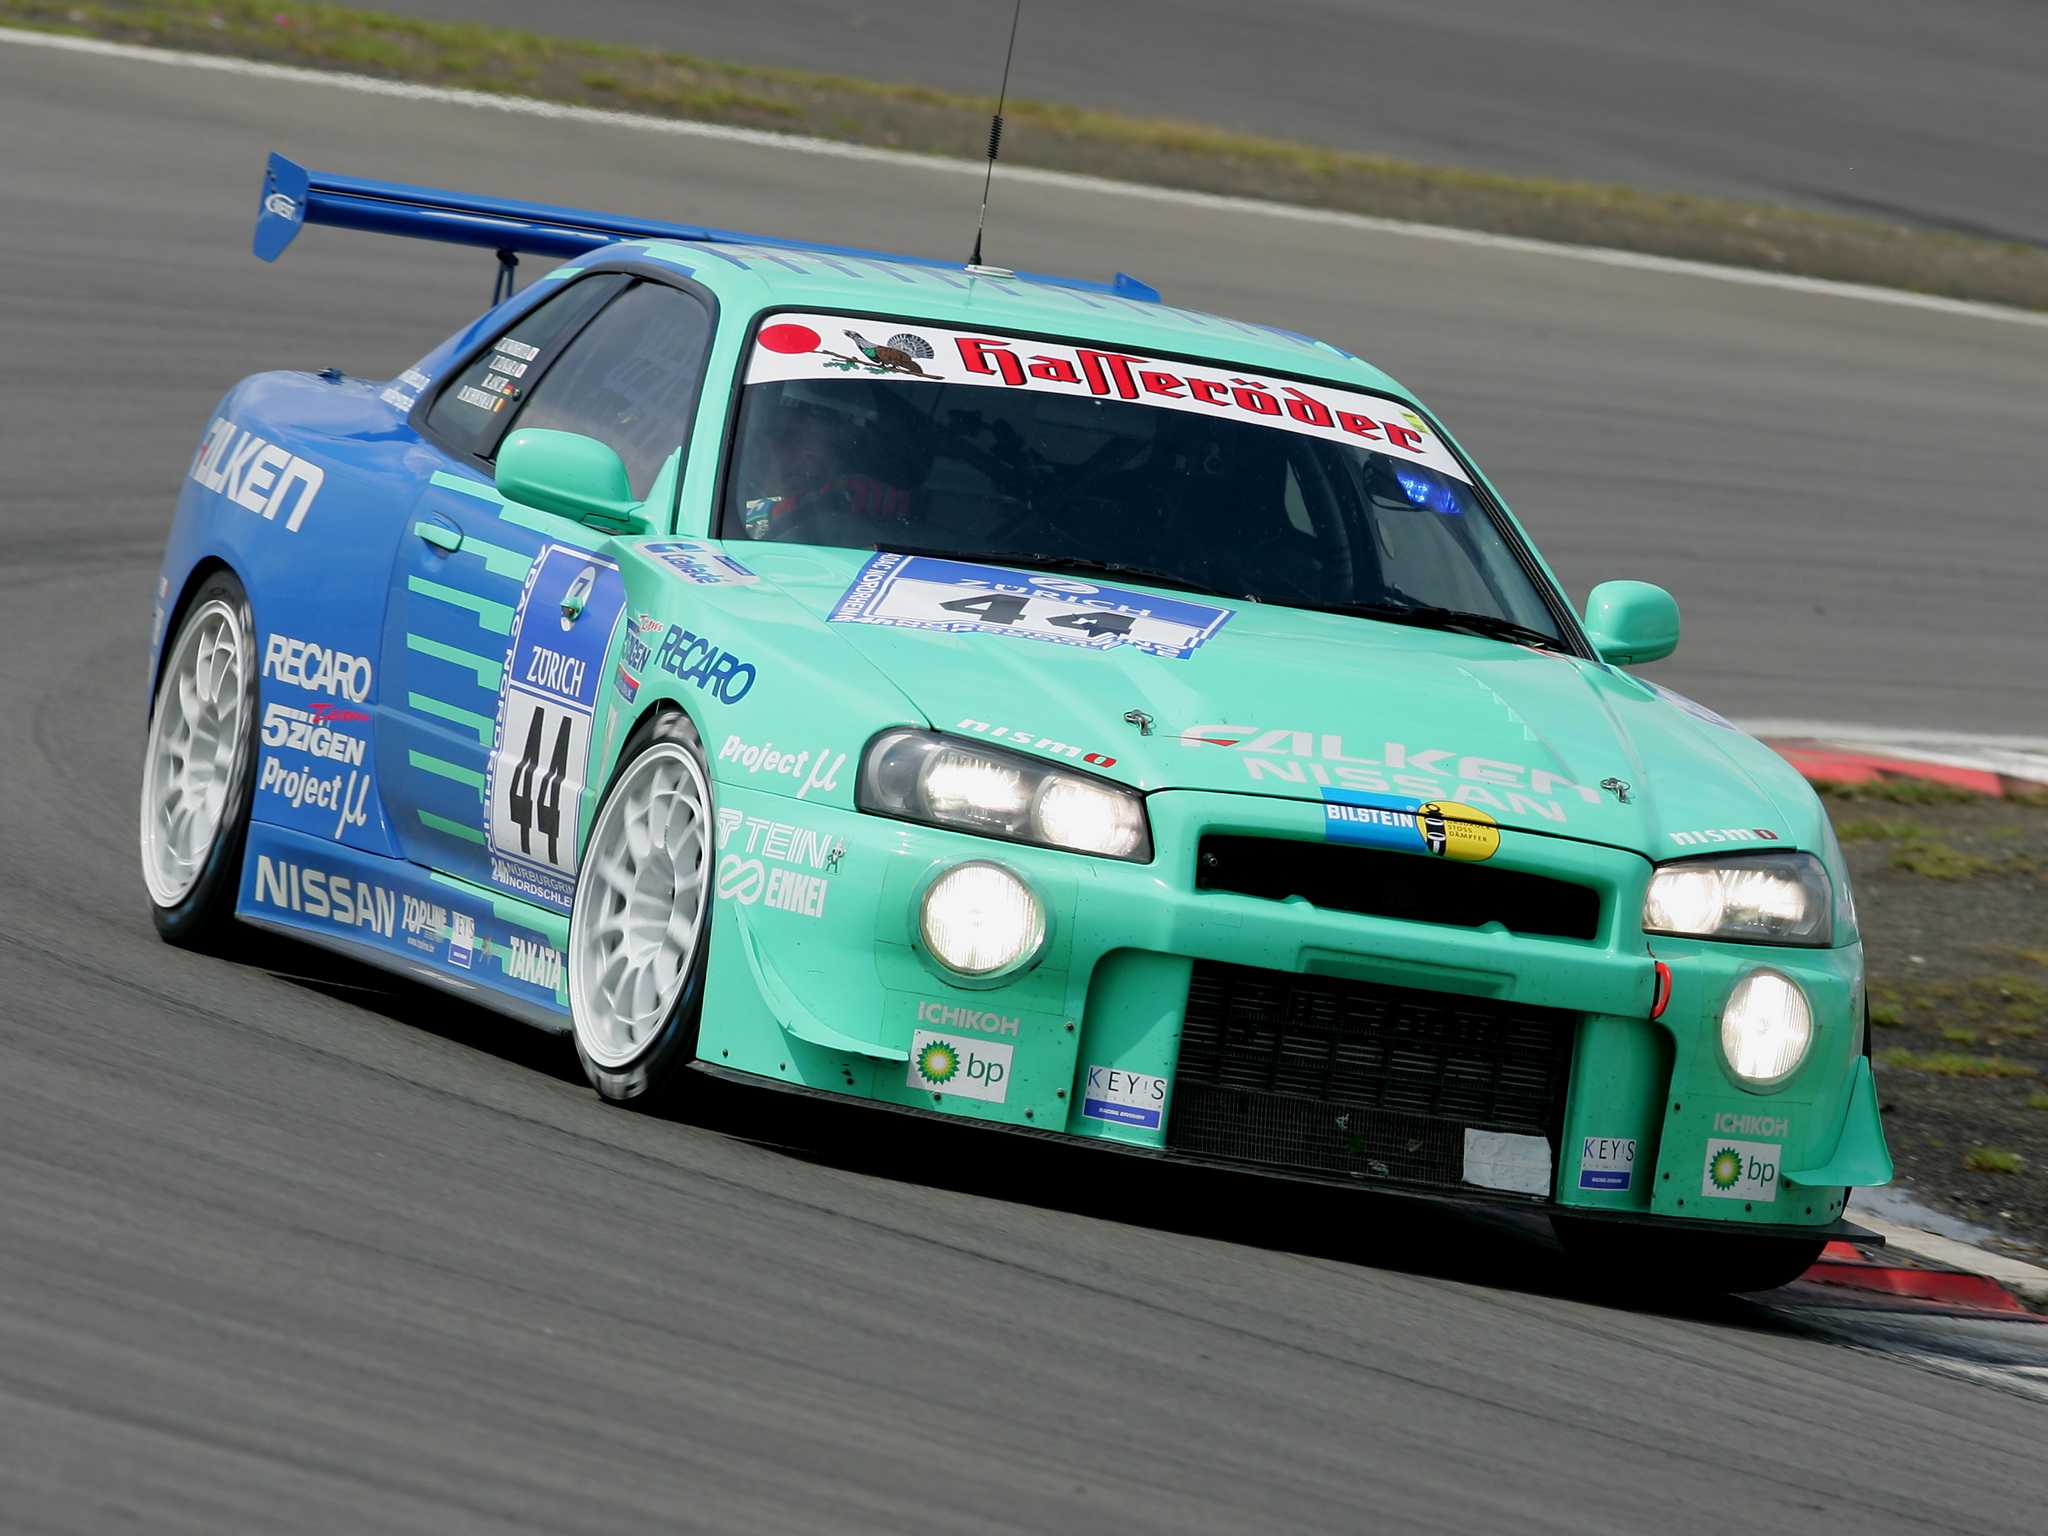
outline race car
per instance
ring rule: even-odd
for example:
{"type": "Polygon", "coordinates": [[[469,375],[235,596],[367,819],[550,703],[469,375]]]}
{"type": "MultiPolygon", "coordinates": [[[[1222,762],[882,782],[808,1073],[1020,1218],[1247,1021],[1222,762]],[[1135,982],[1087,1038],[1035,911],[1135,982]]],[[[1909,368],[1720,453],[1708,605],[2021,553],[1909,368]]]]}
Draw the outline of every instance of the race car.
{"type": "Polygon", "coordinates": [[[1582,1256],[1737,1290],[1783,1283],[1843,1236],[1848,1189],[1891,1178],[1868,1056],[1862,953],[1844,860],[1814,792],[1784,761],[1710,710],[1626,670],[1674,651],[1679,613],[1661,587],[1605,582],[1578,615],[1496,491],[1412,393],[1335,345],[1173,306],[1132,277],[1100,284],[324,175],[272,156],[258,212],[256,254],[274,261],[307,222],[463,243],[500,253],[494,306],[390,381],[274,371],[238,383],[199,435],[158,579],[140,846],[157,928],[172,943],[213,946],[237,923],[340,951],[570,1037],[598,1094],[645,1106],[707,1075],[1172,1162],[1543,1213],[1582,1256]],[[514,292],[518,252],[560,262],[514,292]]]}

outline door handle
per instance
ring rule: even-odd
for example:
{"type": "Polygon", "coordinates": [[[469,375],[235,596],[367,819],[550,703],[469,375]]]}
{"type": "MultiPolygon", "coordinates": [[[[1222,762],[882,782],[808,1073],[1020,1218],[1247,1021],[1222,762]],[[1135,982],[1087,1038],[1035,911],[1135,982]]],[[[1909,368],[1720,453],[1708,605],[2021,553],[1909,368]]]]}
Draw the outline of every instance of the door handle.
{"type": "Polygon", "coordinates": [[[458,529],[441,522],[422,520],[415,524],[415,533],[424,540],[449,553],[458,552],[463,542],[463,535],[458,529]]]}

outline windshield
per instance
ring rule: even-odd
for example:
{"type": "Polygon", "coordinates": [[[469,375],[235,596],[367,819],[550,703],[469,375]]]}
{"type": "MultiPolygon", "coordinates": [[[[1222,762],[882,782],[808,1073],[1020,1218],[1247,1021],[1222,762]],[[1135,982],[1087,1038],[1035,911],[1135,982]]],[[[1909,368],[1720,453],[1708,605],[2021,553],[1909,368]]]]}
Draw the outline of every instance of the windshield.
{"type": "Polygon", "coordinates": [[[1245,378],[1224,365],[1194,366],[1024,339],[957,333],[924,323],[780,315],[761,329],[745,387],[720,526],[726,538],[972,558],[1027,568],[1112,571],[1131,582],[1390,618],[1408,610],[1497,622],[1493,633],[1562,643],[1556,618],[1454,458],[1422,421],[1391,400],[1327,387],[1245,378]]]}

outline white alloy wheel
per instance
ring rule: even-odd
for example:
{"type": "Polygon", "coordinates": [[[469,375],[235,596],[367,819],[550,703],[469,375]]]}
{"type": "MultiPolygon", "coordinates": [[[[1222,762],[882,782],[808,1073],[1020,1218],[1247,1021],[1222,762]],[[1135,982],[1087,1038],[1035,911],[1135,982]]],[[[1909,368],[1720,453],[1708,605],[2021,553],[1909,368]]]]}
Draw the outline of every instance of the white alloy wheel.
{"type": "Polygon", "coordinates": [[[579,877],[570,934],[569,989],[573,1023],[579,1048],[597,1067],[620,1068],[645,1053],[661,1034],[705,939],[709,881],[711,794],[698,756],[674,741],[658,741],[626,765],[594,824],[579,877]]]}
{"type": "Polygon", "coordinates": [[[216,596],[185,619],[163,676],[147,742],[141,803],[141,850],[145,884],[158,908],[175,908],[191,894],[214,850],[232,806],[237,766],[250,725],[248,702],[252,649],[241,615],[230,603],[216,596]]]}

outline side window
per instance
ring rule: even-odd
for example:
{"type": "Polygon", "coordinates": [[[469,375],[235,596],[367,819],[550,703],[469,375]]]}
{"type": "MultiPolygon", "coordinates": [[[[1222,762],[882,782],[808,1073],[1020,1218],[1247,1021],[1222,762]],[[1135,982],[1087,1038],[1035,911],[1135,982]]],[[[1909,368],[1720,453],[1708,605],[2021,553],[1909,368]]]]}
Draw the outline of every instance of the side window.
{"type": "Polygon", "coordinates": [[[520,317],[486,352],[447,382],[427,413],[426,425],[445,447],[458,454],[489,458],[517,406],[586,319],[627,282],[623,276],[610,273],[573,282],[520,317]]]}
{"type": "Polygon", "coordinates": [[[707,306],[689,294],[657,283],[641,282],[614,300],[569,343],[559,360],[530,391],[515,425],[580,433],[608,444],[621,455],[636,497],[646,497],[662,465],[688,437],[713,328],[707,306]]]}

